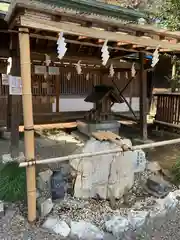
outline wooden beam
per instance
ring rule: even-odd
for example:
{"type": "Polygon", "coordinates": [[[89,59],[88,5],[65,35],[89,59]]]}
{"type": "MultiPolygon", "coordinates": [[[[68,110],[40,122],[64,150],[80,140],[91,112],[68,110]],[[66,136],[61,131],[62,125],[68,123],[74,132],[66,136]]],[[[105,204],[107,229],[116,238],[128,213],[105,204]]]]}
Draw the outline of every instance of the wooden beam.
{"type": "MultiPolygon", "coordinates": [[[[127,69],[131,68],[132,64],[133,63],[127,62],[120,62],[119,58],[118,60],[109,59],[107,64],[106,67],[106,68],[102,65],[102,60],[97,58],[91,57],[85,57],[85,56],[81,58],[82,63],[89,64],[97,65],[101,65],[101,67],[102,69],[107,69],[112,63],[114,67],[121,69],[127,69]]],[[[60,62],[56,54],[52,54],[52,52],[50,55],[51,59],[53,62],[57,62],[57,64],[58,66],[58,63],[62,63],[67,62],[73,64],[71,63],[76,63],[78,62],[80,58],[77,56],[66,56],[66,54],[60,62]]],[[[45,53],[43,53],[31,52],[31,61],[35,60],[42,61],[40,62],[45,61],[45,53]]],[[[137,70],[140,69],[140,65],[138,63],[136,67],[137,70]]]]}
{"type": "Polygon", "coordinates": [[[135,44],[139,44],[146,47],[148,46],[150,47],[157,48],[157,47],[170,49],[174,51],[180,50],[180,44],[167,43],[162,41],[160,41],[153,39],[145,39],[142,37],[130,36],[132,35],[127,34],[112,32],[105,31],[92,28],[82,27],[82,26],[71,23],[60,22],[56,22],[48,20],[41,19],[37,17],[25,16],[25,15],[20,17],[20,24],[23,26],[31,28],[40,29],[53,32],[63,32],[74,35],[84,35],[88,37],[99,39],[100,38],[107,39],[110,41],[121,41],[126,43],[135,44]]]}
{"type": "Polygon", "coordinates": [[[140,64],[140,103],[139,108],[140,106],[140,132],[142,139],[143,140],[147,140],[147,78],[146,73],[144,69],[144,55],[141,51],[139,54],[140,64]]]}
{"type": "MultiPolygon", "coordinates": [[[[102,48],[103,45],[102,44],[104,41],[99,44],[99,43],[97,44],[90,42],[79,41],[71,39],[67,39],[66,37],[66,43],[67,43],[82,45],[91,47],[95,47],[102,48]]],[[[112,46],[108,45],[108,48],[113,50],[126,51],[127,53],[130,52],[136,52],[138,53],[139,51],[135,49],[132,48],[132,49],[128,46],[130,46],[133,44],[125,43],[124,42],[124,46],[126,46],[129,48],[123,47],[117,47],[117,44],[116,46],[112,46]]],[[[57,41],[57,37],[49,36],[44,36],[37,34],[31,33],[30,36],[32,38],[45,39],[52,41],[57,41]]],[[[144,50],[144,53],[151,55],[152,53],[148,51],[144,50]]],[[[98,40],[100,40],[99,38],[98,40]]]]}

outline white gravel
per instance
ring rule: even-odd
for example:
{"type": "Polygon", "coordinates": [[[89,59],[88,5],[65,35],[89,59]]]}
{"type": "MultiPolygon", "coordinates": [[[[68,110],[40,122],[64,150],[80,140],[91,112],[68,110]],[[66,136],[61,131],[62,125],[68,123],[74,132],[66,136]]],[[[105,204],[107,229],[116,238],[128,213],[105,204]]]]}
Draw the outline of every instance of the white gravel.
{"type": "MultiPolygon", "coordinates": [[[[3,240],[42,240],[46,239],[49,240],[53,240],[60,239],[59,236],[50,233],[42,229],[42,224],[44,221],[44,219],[39,220],[35,225],[29,225],[24,214],[24,207],[22,206],[12,205],[14,206],[9,206],[9,209],[13,209],[13,211],[7,210],[6,211],[7,216],[0,219],[0,239],[3,240]]],[[[126,216],[126,210],[124,210],[124,214],[122,209],[118,211],[112,211],[109,207],[107,202],[101,202],[97,203],[96,201],[82,202],[77,206],[75,200],[69,198],[69,203],[71,203],[71,209],[64,208],[64,212],[59,208],[57,206],[52,214],[59,214],[60,217],[68,222],[73,215],[73,220],[88,220],[103,228],[103,219],[107,219],[112,214],[117,214],[120,212],[126,216]]],[[[146,235],[145,240],[176,240],[180,239],[180,224],[179,226],[180,218],[180,209],[179,205],[176,209],[176,213],[163,220],[163,223],[160,227],[158,223],[156,227],[152,232],[151,235],[146,235]]],[[[145,203],[150,203],[152,199],[148,198],[150,199],[145,203]]],[[[67,204],[61,203],[61,206],[69,205],[67,204]]]]}

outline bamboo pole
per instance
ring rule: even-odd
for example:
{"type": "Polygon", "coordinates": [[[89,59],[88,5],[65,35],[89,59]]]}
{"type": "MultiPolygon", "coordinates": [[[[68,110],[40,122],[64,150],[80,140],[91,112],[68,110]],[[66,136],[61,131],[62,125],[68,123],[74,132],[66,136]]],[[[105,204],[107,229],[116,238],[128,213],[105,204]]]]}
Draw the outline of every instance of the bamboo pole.
{"type": "MultiPolygon", "coordinates": [[[[31,68],[30,53],[30,49],[29,30],[26,28],[20,28],[19,31],[19,35],[20,57],[21,70],[22,86],[22,95],[23,109],[24,123],[25,145],[25,155],[26,161],[30,161],[34,160],[35,155],[34,150],[34,127],[33,118],[32,103],[31,80],[31,68]]],[[[35,166],[28,166],[26,170],[27,192],[28,215],[28,221],[33,223],[36,219],[36,181],[35,166]]]]}
{"type": "MultiPolygon", "coordinates": [[[[120,148],[111,149],[111,150],[102,151],[91,153],[86,153],[71,155],[66,156],[62,157],[53,158],[41,160],[32,161],[28,162],[23,162],[19,164],[19,167],[25,167],[37,164],[46,164],[58,162],[68,161],[79,158],[89,157],[103,155],[107,154],[111,154],[120,152],[124,152],[122,148],[118,147],[120,148]]],[[[130,151],[152,148],[157,147],[168,145],[170,145],[180,143],[180,138],[175,139],[169,140],[157,142],[145,144],[133,146],[128,150],[130,151]]]]}

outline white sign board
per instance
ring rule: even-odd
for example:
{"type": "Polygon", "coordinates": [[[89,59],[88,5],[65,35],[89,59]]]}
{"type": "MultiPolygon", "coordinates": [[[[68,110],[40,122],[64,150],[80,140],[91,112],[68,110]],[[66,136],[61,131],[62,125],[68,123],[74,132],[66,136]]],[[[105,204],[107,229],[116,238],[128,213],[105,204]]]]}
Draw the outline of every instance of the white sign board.
{"type": "Polygon", "coordinates": [[[46,72],[46,66],[36,65],[35,64],[34,69],[35,74],[44,75],[46,72]]]}
{"type": "Polygon", "coordinates": [[[60,73],[59,69],[60,68],[51,66],[49,67],[48,68],[49,75],[59,75],[60,73]]]}
{"type": "Polygon", "coordinates": [[[13,76],[9,75],[9,94],[12,95],[22,95],[22,84],[21,77],[13,76]]]}
{"type": "Polygon", "coordinates": [[[5,86],[9,85],[8,75],[6,74],[2,74],[2,85],[6,85],[5,86]]]}

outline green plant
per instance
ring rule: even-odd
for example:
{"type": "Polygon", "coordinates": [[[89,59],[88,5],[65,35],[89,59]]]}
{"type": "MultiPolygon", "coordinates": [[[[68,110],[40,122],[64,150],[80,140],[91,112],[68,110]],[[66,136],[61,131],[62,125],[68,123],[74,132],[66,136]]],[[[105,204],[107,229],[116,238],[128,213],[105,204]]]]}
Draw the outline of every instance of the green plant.
{"type": "Polygon", "coordinates": [[[161,3],[164,3],[159,6],[159,7],[156,18],[157,18],[161,26],[169,29],[175,31],[180,30],[180,0],[165,0],[161,3]]]}
{"type": "Polygon", "coordinates": [[[176,163],[174,164],[171,171],[172,177],[172,179],[175,184],[179,184],[180,182],[180,159],[177,159],[176,163]]]}
{"type": "Polygon", "coordinates": [[[169,82],[171,87],[171,91],[174,92],[178,91],[179,93],[180,87],[180,62],[179,58],[178,58],[175,56],[174,55],[171,59],[172,67],[172,74],[168,76],[165,76],[165,77],[169,82]]]}
{"type": "Polygon", "coordinates": [[[9,163],[5,165],[1,164],[0,167],[0,200],[8,201],[13,202],[21,200],[24,200],[26,196],[26,172],[25,168],[19,168],[18,163],[12,162],[14,163],[9,163]]]}

